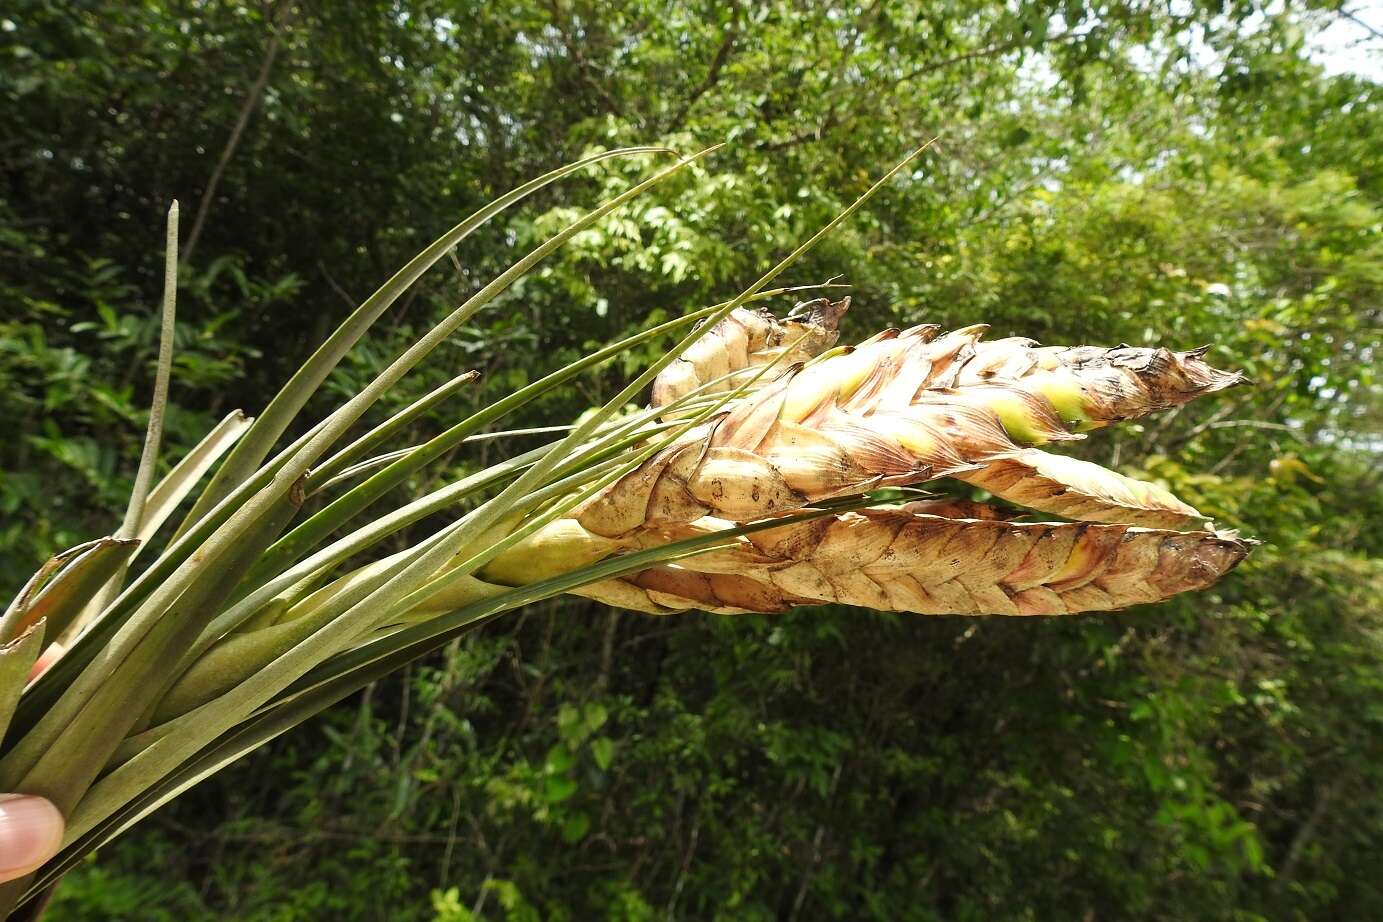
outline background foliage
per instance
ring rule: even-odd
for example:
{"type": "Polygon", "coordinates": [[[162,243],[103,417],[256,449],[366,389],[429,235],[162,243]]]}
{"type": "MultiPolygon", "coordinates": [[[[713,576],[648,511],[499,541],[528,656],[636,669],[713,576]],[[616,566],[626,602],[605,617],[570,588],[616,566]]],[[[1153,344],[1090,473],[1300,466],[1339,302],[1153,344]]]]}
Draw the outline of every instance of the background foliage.
{"type": "MultiPolygon", "coordinates": [[[[470,366],[486,376],[458,400],[484,402],[612,336],[727,296],[836,211],[915,141],[940,133],[940,152],[812,255],[795,282],[846,274],[855,298],[847,339],[893,324],[980,322],[1047,342],[1215,344],[1219,364],[1246,368],[1257,388],[1089,440],[1091,456],[1162,479],[1199,507],[1267,542],[1242,569],[1210,593],[1126,613],[1067,620],[908,618],[822,608],[778,618],[644,617],[579,603],[535,607],[368,691],[183,797],[64,883],[53,919],[948,919],[1282,919],[1383,917],[1383,486],[1379,348],[1383,255],[1380,85],[1357,75],[1328,76],[1308,50],[1314,31],[1353,13],[1243,2],[874,2],[859,4],[565,0],[154,0],[125,4],[12,0],[0,17],[0,385],[8,436],[0,444],[0,584],[12,588],[49,553],[112,528],[136,463],[156,337],[161,215],[170,197],[183,201],[185,258],[170,439],[176,452],[233,406],[253,412],[340,316],[430,238],[500,191],[599,145],[732,143],[702,171],[666,185],[579,239],[469,328],[419,378],[415,394],[470,366]]],[[[638,173],[620,164],[550,190],[467,243],[382,322],[381,332],[333,377],[332,398],[350,394],[406,340],[573,210],[638,173]]],[[[618,366],[529,411],[532,424],[566,421],[621,379],[618,366]]],[[[478,458],[458,455],[431,476],[453,476],[478,458]]]]}

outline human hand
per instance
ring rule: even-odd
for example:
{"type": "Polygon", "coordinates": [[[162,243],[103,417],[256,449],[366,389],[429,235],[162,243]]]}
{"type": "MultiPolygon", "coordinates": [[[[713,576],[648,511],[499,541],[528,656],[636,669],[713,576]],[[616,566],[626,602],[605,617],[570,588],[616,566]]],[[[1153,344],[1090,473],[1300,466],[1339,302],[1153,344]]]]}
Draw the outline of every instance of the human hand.
{"type": "Polygon", "coordinates": [[[64,819],[52,802],[40,797],[20,794],[0,794],[0,884],[27,875],[56,853],[60,845],[64,830],[64,819]]]}

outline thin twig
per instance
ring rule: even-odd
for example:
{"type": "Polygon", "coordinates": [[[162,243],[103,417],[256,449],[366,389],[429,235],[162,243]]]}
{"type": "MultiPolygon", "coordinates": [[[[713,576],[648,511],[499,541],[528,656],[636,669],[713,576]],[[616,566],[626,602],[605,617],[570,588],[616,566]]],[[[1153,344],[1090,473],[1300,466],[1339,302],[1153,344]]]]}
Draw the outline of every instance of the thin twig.
{"type": "Polygon", "coordinates": [[[1298,440],[1305,443],[1306,439],[1300,429],[1286,424],[1260,420],[1221,420],[1209,424],[1206,428],[1213,429],[1245,427],[1268,429],[1286,432],[1298,440]]]}
{"type": "Polygon", "coordinates": [[[1383,40],[1383,33],[1363,20],[1355,13],[1341,7],[1336,13],[1365,31],[1375,39],[1383,40]]]}
{"type": "Polygon", "coordinates": [[[609,112],[617,116],[623,115],[623,108],[602,83],[596,79],[592,72],[594,68],[582,52],[580,45],[573,37],[567,26],[568,19],[560,4],[560,0],[550,0],[549,6],[552,16],[553,24],[561,38],[568,54],[576,65],[582,80],[598,95],[608,108],[609,112]]]}
{"type": "Polygon", "coordinates": [[[1286,886],[1293,879],[1298,865],[1312,839],[1316,837],[1319,829],[1325,820],[1331,807],[1344,787],[1344,776],[1337,776],[1317,791],[1316,801],[1311,812],[1304,823],[1299,827],[1290,845],[1277,875],[1279,888],[1286,886]]]}
{"type": "MultiPolygon", "coordinates": [[[[804,870],[794,900],[791,911],[788,917],[788,922],[795,922],[803,907],[811,881],[820,865],[822,858],[822,845],[826,829],[825,824],[818,824],[813,837],[811,861],[804,870]]],[[[843,769],[843,762],[837,762],[827,794],[827,804],[834,800],[843,769]]]]}
{"type": "MultiPolygon", "coordinates": [[[[893,82],[894,87],[910,81],[924,73],[932,72],[976,59],[1002,54],[1027,44],[1028,40],[1026,36],[1020,37],[960,54],[936,63],[917,67],[893,82]]],[[[1074,28],[1044,38],[1032,46],[1034,49],[1080,37],[1084,37],[1085,33],[1078,33],[1074,28]]]]}
{"type": "Polygon", "coordinates": [[[182,258],[184,263],[190,260],[200,237],[221,179],[262,96],[281,45],[282,34],[280,30],[274,29],[269,46],[258,73],[243,103],[227,142],[220,155],[201,198],[182,258]]]}
{"type": "Polygon", "coordinates": [[[317,264],[320,271],[330,287],[338,296],[342,298],[351,309],[354,309],[360,302],[352,297],[334,278],[328,270],[324,261],[319,260],[317,264]]]}
{"type": "Polygon", "coordinates": [[[607,615],[605,630],[603,636],[600,666],[595,685],[596,689],[603,691],[608,687],[614,656],[614,648],[620,613],[619,608],[611,608],[607,615]]]}
{"type": "Polygon", "coordinates": [[[716,84],[723,68],[729,57],[738,34],[739,9],[732,1],[731,6],[731,20],[725,31],[724,35],[704,78],[691,92],[668,122],[669,127],[675,129],[681,124],[697,101],[716,84]]]}

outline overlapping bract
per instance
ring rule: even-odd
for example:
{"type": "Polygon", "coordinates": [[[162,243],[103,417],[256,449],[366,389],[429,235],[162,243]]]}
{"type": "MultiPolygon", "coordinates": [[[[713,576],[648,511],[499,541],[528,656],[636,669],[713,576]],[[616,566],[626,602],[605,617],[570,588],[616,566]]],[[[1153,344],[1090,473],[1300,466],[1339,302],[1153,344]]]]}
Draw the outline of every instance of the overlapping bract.
{"type": "MultiPolygon", "coordinates": [[[[1207,587],[1239,563],[1250,549],[1248,543],[1228,533],[1174,531],[1088,523],[1028,523],[940,517],[913,506],[862,510],[754,533],[737,539],[735,546],[585,588],[582,594],[654,613],[696,607],[725,613],[782,611],[795,605],[833,602],[881,610],[936,614],[1056,615],[1116,609],[1207,587]]],[[[707,519],[645,536],[656,543],[727,528],[730,523],[707,519]]]]}
{"type": "Polygon", "coordinates": [[[1206,517],[1159,485],[1130,478],[1087,461],[1033,449],[1025,449],[991,461],[976,470],[957,474],[958,478],[1019,505],[1079,520],[1131,524],[1157,528],[1182,528],[1200,523],[1206,517]]]}
{"type": "Polygon", "coordinates": [[[735,309],[669,365],[654,381],[651,402],[654,407],[664,406],[698,389],[712,394],[734,389],[738,382],[730,375],[776,362],[785,367],[816,357],[836,343],[838,321],[849,310],[850,298],[835,302],[822,298],[800,304],[781,320],[766,310],[735,309]]]}
{"type": "Polygon", "coordinates": [[[1186,524],[1200,514],[1163,490],[1094,466],[1033,452],[1030,447],[1083,437],[1078,433],[1175,406],[1244,381],[1240,375],[1217,371],[1202,360],[1204,349],[1181,353],[1149,348],[1043,348],[1024,338],[981,343],[982,325],[939,336],[935,325],[901,331],[888,330],[859,345],[789,370],[776,381],[735,402],[726,414],[686,435],[584,505],[576,517],[590,532],[609,537],[712,515],[738,522],[770,515],[817,501],[891,485],[913,485],[949,475],[969,479],[996,494],[1039,510],[1107,521],[1158,526],[1186,524]]]}

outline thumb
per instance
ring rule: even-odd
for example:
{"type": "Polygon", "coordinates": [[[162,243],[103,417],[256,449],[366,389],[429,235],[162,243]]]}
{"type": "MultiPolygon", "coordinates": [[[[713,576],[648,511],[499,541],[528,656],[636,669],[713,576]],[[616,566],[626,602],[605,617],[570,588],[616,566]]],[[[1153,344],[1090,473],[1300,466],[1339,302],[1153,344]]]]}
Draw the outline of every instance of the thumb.
{"type": "Polygon", "coordinates": [[[18,794],[0,795],[0,882],[9,881],[27,875],[55,854],[60,846],[64,830],[64,820],[55,806],[42,797],[18,794]]]}

